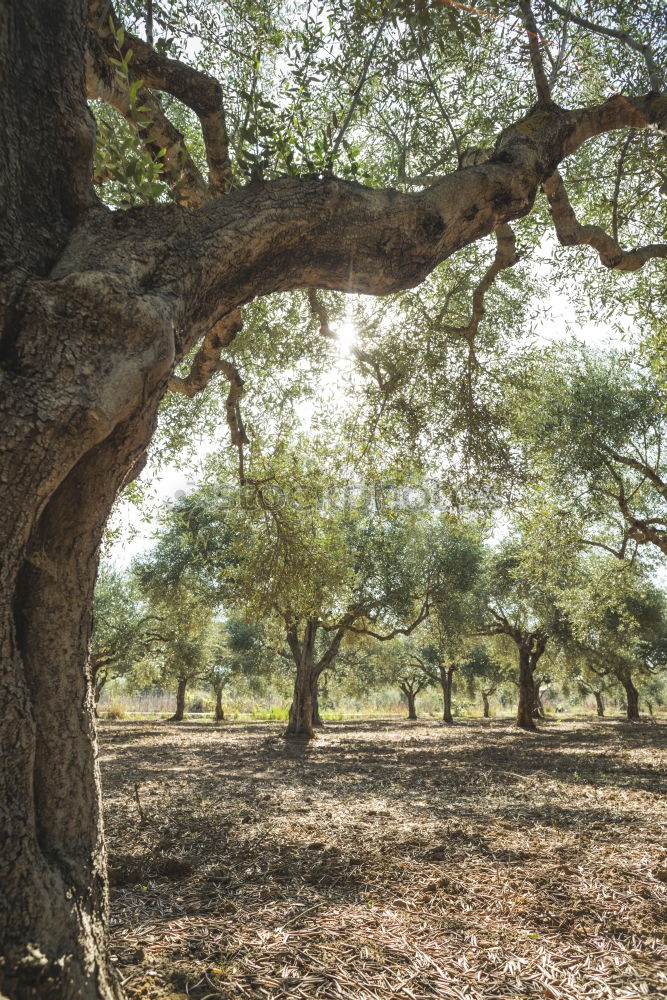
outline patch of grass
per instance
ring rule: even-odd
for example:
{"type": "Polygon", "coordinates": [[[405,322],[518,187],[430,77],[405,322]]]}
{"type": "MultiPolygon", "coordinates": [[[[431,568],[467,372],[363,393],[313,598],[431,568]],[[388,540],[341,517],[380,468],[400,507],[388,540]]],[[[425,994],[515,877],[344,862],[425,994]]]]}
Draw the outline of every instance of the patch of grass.
{"type": "Polygon", "coordinates": [[[127,716],[127,712],[122,702],[116,699],[114,699],[110,704],[106,710],[104,716],[108,721],[117,721],[125,719],[127,716]]]}

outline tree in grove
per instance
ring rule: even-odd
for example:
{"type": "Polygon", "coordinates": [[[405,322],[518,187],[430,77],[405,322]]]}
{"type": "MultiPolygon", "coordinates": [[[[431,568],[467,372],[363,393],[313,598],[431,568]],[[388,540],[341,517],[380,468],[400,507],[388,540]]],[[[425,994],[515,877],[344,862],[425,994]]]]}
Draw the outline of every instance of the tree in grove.
{"type": "Polygon", "coordinates": [[[580,542],[612,552],[620,558],[648,545],[667,555],[667,420],[664,403],[664,389],[657,374],[620,352],[568,345],[554,348],[534,363],[526,383],[512,401],[513,419],[518,439],[523,441],[534,481],[540,483],[541,491],[551,494],[553,506],[566,514],[571,524],[580,525],[580,542]]]}
{"type": "Polygon", "coordinates": [[[535,710],[538,705],[539,687],[536,687],[536,675],[552,631],[558,627],[561,615],[557,601],[557,593],[552,581],[537,573],[533,564],[531,547],[519,539],[508,539],[489,555],[487,568],[485,620],[478,629],[478,636],[505,636],[513,645],[518,655],[518,684],[519,694],[516,723],[519,728],[535,729],[535,710]]]}
{"type": "Polygon", "coordinates": [[[486,286],[515,257],[512,226],[551,227],[562,245],[590,247],[623,287],[651,296],[640,272],[665,256],[659,188],[652,177],[667,119],[663,74],[665,38],[651,32],[660,4],[644,3],[629,16],[625,4],[612,2],[599,14],[585,1],[581,14],[552,0],[494,5],[492,19],[453,5],[329,3],[320,17],[306,3],[176,4],[147,23],[142,5],[91,0],[4,0],[0,13],[1,144],[0,163],[0,410],[1,418],[0,609],[1,794],[0,990],[18,1000],[109,1000],[122,995],[106,953],[107,894],[89,649],[93,595],[103,529],[116,497],[143,469],[159,405],[168,389],[190,397],[217,372],[230,381],[227,412],[234,443],[244,442],[237,406],[243,379],[223,355],[240,328],[242,308],[253,299],[301,288],[385,295],[416,285],[445,260],[490,236],[495,257],[474,291],[470,324],[459,335],[473,344],[486,286]],[[600,164],[617,163],[613,182],[600,164]],[[544,45],[545,35],[564,44],[544,45]]]}
{"type": "Polygon", "coordinates": [[[187,579],[175,583],[169,580],[163,560],[165,552],[159,548],[134,562],[133,573],[145,598],[150,625],[147,636],[151,644],[147,666],[162,687],[176,686],[176,704],[171,721],[184,721],[187,685],[204,679],[206,671],[211,669],[216,633],[213,617],[214,610],[198,591],[187,586],[187,579]]]}
{"type": "Polygon", "coordinates": [[[431,599],[428,619],[421,628],[420,637],[425,643],[412,657],[433,682],[440,684],[443,695],[443,723],[453,725],[452,708],[452,695],[454,674],[468,657],[471,648],[474,644],[473,637],[484,609],[482,584],[483,551],[480,539],[466,526],[450,524],[442,517],[438,530],[433,532],[435,558],[438,566],[438,582],[431,599]]]}
{"type": "Polygon", "coordinates": [[[263,646],[260,630],[239,619],[228,618],[224,621],[217,621],[212,624],[213,633],[208,655],[208,661],[203,678],[210,684],[215,696],[215,705],[214,716],[216,721],[224,721],[223,693],[230,683],[251,671],[257,674],[262,668],[262,658],[263,646]]]}
{"type": "Polygon", "coordinates": [[[183,574],[197,575],[218,603],[250,620],[272,623],[277,655],[291,658],[295,673],[293,698],[286,735],[297,738],[313,738],[315,722],[322,722],[317,711],[319,678],[333,667],[346,637],[368,635],[382,640],[409,633],[427,616],[430,598],[439,584],[440,563],[431,543],[428,520],[419,512],[399,509],[396,504],[380,510],[372,506],[373,486],[355,477],[345,486],[345,470],[327,442],[282,435],[262,448],[257,444],[246,471],[244,490],[240,490],[227,459],[211,464],[212,481],[175,510],[158,545],[160,556],[178,550],[183,574]]]}
{"type": "Polygon", "coordinates": [[[147,640],[143,633],[151,625],[146,620],[129,576],[121,573],[111,567],[103,566],[98,576],[93,605],[93,624],[91,637],[90,668],[95,702],[97,706],[104,685],[109,681],[128,672],[135,661],[143,655],[147,640]]]}
{"type": "Polygon", "coordinates": [[[667,628],[665,594],[651,581],[649,568],[639,563],[616,559],[606,552],[589,556],[580,562],[579,578],[561,595],[561,604],[568,621],[568,635],[564,647],[573,651],[574,677],[601,694],[612,683],[620,686],[625,696],[626,713],[629,721],[638,721],[640,717],[638,682],[648,680],[664,671],[667,628]],[[583,672],[578,664],[583,659],[586,665],[583,672]]]}
{"type": "Polygon", "coordinates": [[[508,679],[508,674],[506,666],[496,654],[491,644],[486,645],[478,643],[471,648],[461,664],[460,669],[461,676],[466,685],[467,693],[470,698],[481,697],[483,714],[484,718],[490,718],[490,699],[508,679]]]}

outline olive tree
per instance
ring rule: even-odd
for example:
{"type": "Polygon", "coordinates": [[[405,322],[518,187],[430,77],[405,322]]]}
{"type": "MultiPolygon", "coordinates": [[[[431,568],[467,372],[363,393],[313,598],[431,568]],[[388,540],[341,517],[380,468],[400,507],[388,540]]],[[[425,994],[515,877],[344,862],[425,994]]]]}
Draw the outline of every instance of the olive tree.
{"type": "Polygon", "coordinates": [[[621,559],[632,556],[642,546],[667,555],[667,420],[664,403],[664,389],[658,377],[644,364],[639,364],[621,352],[568,345],[553,348],[528,368],[526,381],[512,399],[512,420],[530,466],[530,484],[551,498],[552,509],[560,512],[567,531],[584,545],[607,551],[621,559]]]}
{"type": "Polygon", "coordinates": [[[337,451],[326,442],[282,435],[253,450],[241,490],[227,459],[213,461],[209,470],[211,482],[174,509],[156,549],[156,559],[162,563],[167,553],[178,551],[180,579],[195,576],[214,599],[246,620],[258,620],[272,626],[277,655],[290,658],[295,672],[293,697],[286,736],[312,739],[314,722],[320,722],[317,710],[319,677],[333,666],[347,637],[366,635],[382,640],[411,632],[428,614],[429,604],[441,582],[441,570],[428,513],[401,509],[395,501],[388,508],[373,506],[374,488],[356,477],[346,486],[337,451]]]}
{"type": "Polygon", "coordinates": [[[98,576],[93,605],[93,623],[90,654],[90,669],[96,706],[103,688],[108,681],[125,674],[131,669],[134,662],[144,654],[148,641],[145,631],[152,625],[144,614],[130,576],[122,573],[109,566],[103,566],[98,576]]]}
{"type": "Polygon", "coordinates": [[[100,541],[115,498],[143,469],[160,402],[170,389],[192,396],[215,373],[229,379],[229,421],[235,442],[243,439],[237,404],[243,380],[223,355],[241,324],[240,310],[255,298],[306,287],[385,295],[417,284],[449,257],[488,237],[497,241],[496,259],[481,276],[462,335],[474,341],[487,285],[514,257],[511,223],[529,217],[546,228],[545,197],[560,243],[587,247],[613,272],[639,272],[667,254],[660,233],[659,184],[642,182],[654,167],[667,113],[662,74],[664,37],[651,38],[656,7],[610,3],[598,16],[586,1],[581,14],[550,0],[499,5],[499,17],[513,20],[520,34],[455,5],[413,5],[327,4],[330,21],[297,4],[196,5],[175,17],[162,13],[147,31],[141,5],[93,0],[4,0],[1,17],[0,302],[1,454],[0,573],[2,882],[0,928],[4,959],[0,989],[15,996],[107,1000],[121,995],[106,953],[107,892],[88,644],[100,541]],[[556,51],[540,43],[544,31],[565,41],[556,51]],[[618,163],[617,182],[605,187],[609,159],[618,163]]]}

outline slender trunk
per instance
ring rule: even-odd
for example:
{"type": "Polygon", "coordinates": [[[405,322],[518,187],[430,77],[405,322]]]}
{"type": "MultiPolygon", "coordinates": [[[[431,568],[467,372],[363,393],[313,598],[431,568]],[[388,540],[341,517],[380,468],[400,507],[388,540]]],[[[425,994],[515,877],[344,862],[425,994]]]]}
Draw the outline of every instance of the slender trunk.
{"type": "Polygon", "coordinates": [[[483,709],[483,718],[490,718],[489,698],[488,694],[484,691],[482,691],[483,709]]]}
{"type": "Polygon", "coordinates": [[[415,693],[410,688],[403,688],[404,692],[406,696],[408,708],[408,720],[417,720],[416,705],[415,701],[416,697],[415,693]]]}
{"type": "Polygon", "coordinates": [[[604,703],[601,690],[594,690],[593,693],[596,701],[597,717],[604,717],[604,703]]]}
{"type": "Polygon", "coordinates": [[[452,703],[452,693],[454,668],[450,666],[446,669],[440,666],[440,679],[443,692],[443,702],[444,706],[443,717],[443,723],[450,725],[454,723],[451,707],[452,703]]]}
{"type": "Polygon", "coordinates": [[[187,685],[187,679],[183,678],[179,678],[178,682],[176,700],[176,711],[169,721],[183,721],[185,710],[185,697],[187,685]]]}
{"type": "Polygon", "coordinates": [[[627,708],[627,717],[628,721],[640,721],[639,704],[639,693],[635,686],[629,673],[621,678],[621,682],[626,692],[627,708]]]}
{"type": "Polygon", "coordinates": [[[215,718],[216,722],[224,721],[224,710],[222,704],[222,688],[216,689],[215,718]]]}
{"type": "Polygon", "coordinates": [[[521,728],[532,730],[536,729],[533,713],[533,709],[535,700],[533,674],[530,652],[524,645],[519,645],[519,698],[516,725],[521,728]]]}

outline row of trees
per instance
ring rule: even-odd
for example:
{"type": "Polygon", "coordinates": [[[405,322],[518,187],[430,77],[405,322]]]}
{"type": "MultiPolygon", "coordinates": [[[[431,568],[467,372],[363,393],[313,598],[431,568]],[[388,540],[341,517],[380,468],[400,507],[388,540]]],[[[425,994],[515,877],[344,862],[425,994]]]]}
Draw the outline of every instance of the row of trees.
{"type": "MultiPolygon", "coordinates": [[[[629,719],[639,718],[637,682],[662,671],[665,645],[664,597],[656,579],[654,551],[661,551],[665,509],[664,418],[657,379],[622,355],[559,347],[526,372],[508,405],[517,474],[511,519],[489,509],[475,517],[462,513],[439,488],[439,510],[434,502],[436,481],[413,467],[409,479],[367,453],[362,467],[342,452],[340,435],[324,424],[316,438],[282,428],[255,439],[239,486],[235,453],[214,456],[207,465],[203,485],[168,511],[154,549],[138,561],[133,571],[146,606],[142,643],[154,648],[143,660],[148,676],[176,677],[180,686],[176,717],[182,716],[186,683],[210,669],[212,680],[248,668],[251,647],[255,670],[271,670],[274,663],[293,665],[294,687],[288,734],[310,737],[318,721],[318,682],[323,673],[332,670],[343,652],[357,655],[357,671],[375,684],[392,675],[413,710],[415,694],[428,682],[442,684],[445,721],[450,723],[453,676],[488,677],[487,699],[512,657],[519,694],[517,724],[532,729],[539,714],[540,677],[558,677],[601,699],[609,683],[623,686],[629,719]]],[[[104,669],[104,642],[93,660],[94,670],[104,669]]],[[[126,658],[132,644],[121,642],[126,658]]]]}

